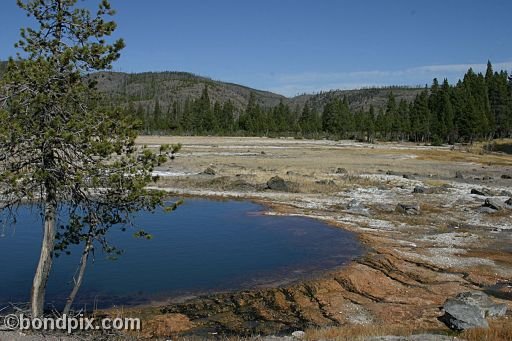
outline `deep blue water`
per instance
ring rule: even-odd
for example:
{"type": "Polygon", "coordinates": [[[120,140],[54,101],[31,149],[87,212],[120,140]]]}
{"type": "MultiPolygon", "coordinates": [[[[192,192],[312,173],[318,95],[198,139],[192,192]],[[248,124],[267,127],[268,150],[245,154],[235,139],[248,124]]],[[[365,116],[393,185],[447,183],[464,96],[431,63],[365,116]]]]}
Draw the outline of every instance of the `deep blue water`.
{"type": "MultiPolygon", "coordinates": [[[[263,207],[247,201],[217,201],[197,199],[188,199],[174,212],[139,213],[135,218],[137,227],[143,228],[154,236],[150,241],[133,238],[133,229],[123,233],[117,227],[112,230],[110,241],[125,252],[116,260],[110,260],[97,249],[94,262],[90,261],[77,303],[90,305],[96,302],[100,306],[111,306],[117,304],[136,304],[183,295],[241,289],[293,280],[309,276],[318,271],[334,268],[361,254],[362,250],[355,236],[348,232],[308,218],[267,216],[262,215],[263,207]]],[[[41,235],[41,218],[27,207],[20,208],[18,224],[0,231],[0,306],[10,302],[27,302],[29,296],[33,272],[38,259],[41,235]]],[[[81,248],[74,248],[69,256],[63,255],[55,260],[47,292],[47,301],[59,307],[71,289],[71,279],[78,263],[81,248]]]]}

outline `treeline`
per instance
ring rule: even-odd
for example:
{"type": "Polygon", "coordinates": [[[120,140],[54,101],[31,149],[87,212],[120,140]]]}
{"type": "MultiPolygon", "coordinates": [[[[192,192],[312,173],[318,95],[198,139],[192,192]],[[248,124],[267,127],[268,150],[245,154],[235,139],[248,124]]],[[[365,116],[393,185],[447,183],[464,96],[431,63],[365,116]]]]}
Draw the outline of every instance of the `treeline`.
{"type": "Polygon", "coordinates": [[[321,112],[315,111],[307,101],[302,108],[290,106],[282,102],[273,107],[262,107],[252,93],[245,110],[238,110],[231,101],[212,103],[206,86],[198,99],[188,99],[183,102],[174,101],[166,108],[162,108],[159,101],[155,100],[153,107],[148,109],[139,105],[136,109],[131,101],[126,109],[128,113],[136,115],[143,123],[141,128],[144,133],[164,133],[200,135],[302,136],[312,138],[349,138],[371,142],[377,139],[411,141],[438,144],[442,143],[469,142],[479,139],[486,139],[512,136],[512,83],[506,71],[494,72],[489,61],[485,75],[469,69],[462,80],[455,85],[450,85],[446,79],[440,84],[436,78],[430,87],[426,87],[411,101],[397,100],[391,87],[386,106],[378,108],[371,106],[366,110],[352,111],[347,97],[330,99],[324,106],[321,112]]]}
{"type": "Polygon", "coordinates": [[[446,79],[440,84],[435,78],[430,88],[426,88],[410,103],[401,100],[398,104],[391,92],[385,108],[380,108],[377,114],[373,112],[363,113],[364,122],[366,126],[367,138],[375,137],[388,140],[408,140],[418,142],[446,143],[463,142],[472,142],[477,139],[485,139],[507,137],[512,136],[512,83],[506,71],[494,72],[489,61],[485,75],[469,70],[455,86],[451,86],[446,79]]]}

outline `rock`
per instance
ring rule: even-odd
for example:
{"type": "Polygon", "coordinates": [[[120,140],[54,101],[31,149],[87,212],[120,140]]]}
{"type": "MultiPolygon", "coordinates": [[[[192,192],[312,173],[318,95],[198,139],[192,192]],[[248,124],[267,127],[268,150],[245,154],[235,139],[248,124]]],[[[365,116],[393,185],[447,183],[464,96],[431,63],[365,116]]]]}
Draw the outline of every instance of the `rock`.
{"type": "Polygon", "coordinates": [[[417,186],[413,189],[413,193],[426,193],[427,189],[427,188],[421,186],[417,186]]]}
{"type": "Polygon", "coordinates": [[[481,196],[493,196],[492,192],[490,190],[483,188],[481,190],[475,189],[471,189],[471,192],[469,193],[481,196]]]}
{"type": "Polygon", "coordinates": [[[501,174],[501,179],[512,179],[512,176],[507,174],[503,174],[502,176],[501,174]]]}
{"type": "Polygon", "coordinates": [[[484,317],[500,317],[505,315],[507,310],[507,305],[494,303],[488,295],[483,292],[479,291],[474,291],[470,292],[464,292],[457,295],[456,299],[461,301],[469,305],[475,306],[480,308],[484,313],[484,317]]]}
{"type": "Polygon", "coordinates": [[[366,216],[370,216],[370,212],[368,208],[364,206],[365,205],[355,199],[352,199],[347,205],[347,210],[351,212],[352,213],[361,215],[366,216]]]}
{"type": "Polygon", "coordinates": [[[344,168],[337,168],[335,172],[337,174],[344,174],[348,173],[346,169],[344,168]]]}
{"type": "Polygon", "coordinates": [[[503,205],[492,199],[487,198],[482,206],[483,207],[489,208],[493,210],[498,211],[502,209],[503,207],[503,205]]]}
{"type": "Polygon", "coordinates": [[[458,294],[455,298],[450,298],[444,303],[443,307],[445,314],[439,319],[442,321],[450,328],[454,330],[463,330],[473,328],[487,328],[488,324],[485,318],[488,317],[497,317],[506,315],[507,308],[506,304],[495,304],[485,293],[478,291],[473,292],[466,292],[458,294]]]}
{"type": "Polygon", "coordinates": [[[461,171],[456,171],[455,176],[456,179],[464,179],[464,177],[461,171]]]}
{"type": "Polygon", "coordinates": [[[291,335],[295,338],[299,339],[303,339],[305,337],[305,333],[306,332],[298,330],[300,331],[293,331],[291,335]]]}
{"type": "Polygon", "coordinates": [[[275,176],[273,177],[267,181],[267,188],[272,190],[279,191],[289,191],[289,187],[287,183],[281,178],[279,176],[275,176]]]}
{"type": "Polygon", "coordinates": [[[460,331],[472,328],[488,328],[488,323],[484,317],[482,310],[477,307],[455,299],[449,299],[443,304],[444,315],[439,319],[447,325],[450,329],[460,331]]]}
{"type": "Polygon", "coordinates": [[[404,214],[412,215],[416,215],[420,214],[420,206],[417,204],[410,204],[412,205],[404,204],[400,204],[400,203],[396,205],[395,211],[404,214]]]}
{"type": "Polygon", "coordinates": [[[506,190],[502,190],[500,193],[500,196],[505,196],[512,197],[512,192],[510,192],[506,190]]]}
{"type": "Polygon", "coordinates": [[[202,173],[202,174],[207,175],[216,175],[216,173],[214,169],[210,167],[206,168],[202,173]]]}
{"type": "Polygon", "coordinates": [[[506,201],[505,200],[505,204],[508,206],[511,206],[512,208],[512,198],[510,198],[506,201]]]}

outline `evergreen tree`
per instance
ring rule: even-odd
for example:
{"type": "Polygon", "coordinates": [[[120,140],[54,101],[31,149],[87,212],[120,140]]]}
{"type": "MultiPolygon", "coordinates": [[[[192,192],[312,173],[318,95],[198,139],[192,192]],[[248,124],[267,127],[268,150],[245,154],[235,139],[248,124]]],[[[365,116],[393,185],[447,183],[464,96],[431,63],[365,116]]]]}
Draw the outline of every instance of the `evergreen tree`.
{"type": "Polygon", "coordinates": [[[453,144],[456,136],[454,118],[454,114],[452,89],[450,87],[447,79],[445,78],[442,85],[441,90],[441,95],[440,99],[441,101],[440,110],[442,114],[444,126],[444,133],[443,137],[448,143],[453,144]]]}
{"type": "Polygon", "coordinates": [[[409,138],[411,127],[410,119],[409,114],[409,107],[407,103],[404,99],[402,99],[399,104],[398,109],[398,116],[397,114],[399,124],[397,124],[398,129],[399,133],[399,138],[402,140],[409,139],[409,138]]]}
{"type": "Polygon", "coordinates": [[[334,100],[327,103],[324,107],[322,118],[322,129],[326,132],[330,134],[335,134],[338,129],[338,124],[337,113],[338,101],[334,100]]]}
{"type": "Polygon", "coordinates": [[[367,142],[372,143],[374,142],[375,124],[375,110],[372,104],[369,109],[369,112],[366,114],[365,121],[366,132],[367,142]]]}
{"type": "Polygon", "coordinates": [[[158,98],[155,100],[152,118],[151,123],[151,127],[153,131],[161,129],[162,116],[161,118],[161,116],[162,114],[158,98]]]}
{"type": "Polygon", "coordinates": [[[388,101],[386,107],[385,117],[383,117],[384,122],[384,136],[387,138],[394,139],[398,137],[400,129],[400,123],[398,119],[398,110],[395,97],[393,93],[394,92],[390,92],[388,96],[388,101]]]}

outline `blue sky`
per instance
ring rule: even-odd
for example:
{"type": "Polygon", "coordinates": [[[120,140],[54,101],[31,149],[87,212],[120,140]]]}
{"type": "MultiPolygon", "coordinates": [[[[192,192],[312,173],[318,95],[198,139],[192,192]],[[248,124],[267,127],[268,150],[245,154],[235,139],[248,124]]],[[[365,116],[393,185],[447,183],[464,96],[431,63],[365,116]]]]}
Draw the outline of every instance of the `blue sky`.
{"type": "MultiPolygon", "coordinates": [[[[357,1],[327,0],[261,0],[255,1],[233,0],[110,0],[117,11],[116,20],[119,26],[115,36],[124,38],[128,44],[114,70],[132,72],[170,70],[188,71],[220,80],[238,83],[291,96],[301,93],[339,88],[343,89],[385,85],[414,85],[430,83],[433,77],[448,77],[453,83],[471,66],[481,72],[489,58],[497,68],[512,71],[512,0],[433,0],[427,1],[405,0],[361,0],[357,1]]],[[[17,40],[20,26],[31,23],[17,7],[14,0],[2,0],[0,7],[0,60],[16,53],[12,44],[17,40]]],[[[82,3],[89,5],[98,1],[88,0],[82,3]]]]}

